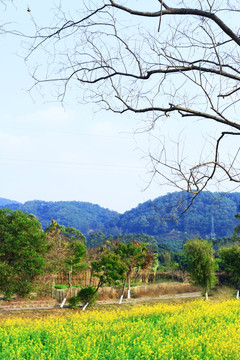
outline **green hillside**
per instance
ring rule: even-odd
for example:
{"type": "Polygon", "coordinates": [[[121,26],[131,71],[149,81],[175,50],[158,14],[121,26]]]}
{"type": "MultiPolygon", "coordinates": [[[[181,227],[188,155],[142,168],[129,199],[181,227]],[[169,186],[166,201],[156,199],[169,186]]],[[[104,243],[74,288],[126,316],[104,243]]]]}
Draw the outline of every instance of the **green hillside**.
{"type": "Polygon", "coordinates": [[[37,216],[45,229],[48,226],[53,218],[62,225],[74,227],[79,230],[86,236],[90,233],[95,232],[101,232],[106,235],[129,234],[138,234],[142,233],[153,236],[160,243],[170,244],[173,249],[177,249],[181,248],[184,239],[195,237],[210,238],[213,224],[214,226],[215,237],[219,238],[232,236],[234,228],[238,223],[234,216],[237,214],[240,202],[240,193],[235,193],[223,194],[203,192],[196,198],[193,204],[187,212],[183,214],[184,209],[191,203],[191,195],[180,192],[174,192],[143,203],[123,214],[118,213],[87,202],[69,201],[48,202],[36,200],[27,202],[22,204],[5,199],[0,199],[0,207],[7,207],[14,210],[18,209],[32,213],[37,216]]]}
{"type": "Polygon", "coordinates": [[[234,228],[237,223],[236,216],[240,202],[240,193],[223,194],[203,192],[195,199],[193,204],[187,212],[183,214],[184,209],[191,203],[191,195],[179,192],[175,192],[158,198],[152,201],[148,201],[125,213],[116,218],[111,219],[105,226],[105,232],[114,234],[115,232],[130,233],[144,233],[154,236],[159,241],[165,240],[166,243],[171,243],[172,247],[180,248],[184,239],[195,237],[210,238],[213,229],[216,237],[225,237],[232,236],[234,228]]]}
{"type": "Polygon", "coordinates": [[[18,205],[19,204],[20,206],[20,203],[16,201],[3,198],[0,197],[0,208],[5,207],[7,207],[9,204],[10,206],[16,204],[14,205],[18,205]]]}
{"type": "MultiPolygon", "coordinates": [[[[43,228],[45,228],[50,225],[52,219],[54,219],[60,224],[66,226],[70,226],[75,228],[79,230],[85,235],[92,231],[102,231],[105,222],[110,220],[114,216],[116,216],[116,212],[105,209],[97,205],[85,202],[71,201],[66,201],[48,202],[37,200],[32,201],[28,201],[23,204],[7,204],[7,208],[14,210],[18,209],[22,211],[34,214],[39,220],[42,224],[43,228]]],[[[0,207],[6,207],[0,205],[0,207]]]]}

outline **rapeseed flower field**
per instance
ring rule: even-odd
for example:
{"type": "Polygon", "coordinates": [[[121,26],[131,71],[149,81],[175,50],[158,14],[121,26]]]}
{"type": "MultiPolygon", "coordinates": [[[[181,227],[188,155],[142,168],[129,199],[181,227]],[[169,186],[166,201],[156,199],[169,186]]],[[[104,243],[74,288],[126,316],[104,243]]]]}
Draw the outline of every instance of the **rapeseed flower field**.
{"type": "Polygon", "coordinates": [[[203,300],[199,300],[180,304],[167,304],[139,305],[132,308],[111,310],[107,309],[90,311],[85,313],[81,312],[76,312],[66,316],[52,317],[39,319],[21,318],[4,319],[0,320],[0,359],[28,360],[32,359],[67,360],[73,359],[94,360],[139,360],[168,359],[185,360],[189,359],[196,360],[200,359],[209,360],[238,359],[240,355],[240,301],[232,300],[221,302],[207,302],[203,300]]]}

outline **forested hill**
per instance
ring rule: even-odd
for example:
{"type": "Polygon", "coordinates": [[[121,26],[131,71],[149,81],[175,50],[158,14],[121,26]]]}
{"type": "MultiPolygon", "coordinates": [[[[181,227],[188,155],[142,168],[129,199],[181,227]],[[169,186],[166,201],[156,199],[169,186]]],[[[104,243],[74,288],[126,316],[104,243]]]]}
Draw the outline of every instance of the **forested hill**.
{"type": "Polygon", "coordinates": [[[52,219],[56,220],[59,224],[67,226],[73,227],[79,230],[85,235],[92,231],[104,231],[104,224],[112,218],[119,214],[118,213],[101,207],[91,203],[75,201],[66,201],[48,202],[35,200],[26,202],[24,204],[18,203],[8,203],[5,205],[0,202],[0,207],[6,207],[13,210],[17,210],[18,209],[22,211],[34,214],[42,224],[44,229],[50,225],[52,219]]]}
{"type": "Polygon", "coordinates": [[[235,216],[237,214],[240,202],[240,193],[231,193],[222,195],[217,193],[211,194],[207,192],[203,192],[195,199],[194,203],[187,212],[180,216],[184,209],[190,202],[189,194],[178,192],[174,192],[158,198],[152,201],[148,201],[139,205],[135,208],[122,214],[112,211],[90,203],[74,201],[67,201],[49,202],[34,200],[36,201],[29,201],[23,204],[5,199],[0,198],[0,207],[7,207],[14,210],[19,209],[25,212],[32,213],[37,216],[44,228],[48,226],[53,218],[60,224],[73,227],[81,231],[85,236],[92,232],[101,232],[114,235],[121,233],[144,233],[166,241],[172,243],[182,241],[186,238],[190,238],[195,236],[210,237],[213,222],[216,237],[220,237],[231,236],[237,223],[235,216]]]}
{"type": "Polygon", "coordinates": [[[11,206],[12,205],[17,204],[15,205],[19,204],[20,206],[20,203],[16,201],[3,198],[0,197],[0,208],[3,207],[11,206]]]}
{"type": "Polygon", "coordinates": [[[120,232],[125,233],[145,233],[163,239],[170,239],[175,240],[199,236],[205,238],[210,236],[213,229],[217,237],[231,236],[237,223],[235,216],[237,214],[240,202],[240,193],[235,193],[223,194],[203,192],[195,199],[193,204],[188,211],[181,216],[184,210],[191,201],[191,195],[180,192],[174,192],[158,198],[152,201],[148,201],[139,205],[135,208],[120,215],[116,218],[111,219],[105,226],[105,233],[112,233],[120,232]]]}

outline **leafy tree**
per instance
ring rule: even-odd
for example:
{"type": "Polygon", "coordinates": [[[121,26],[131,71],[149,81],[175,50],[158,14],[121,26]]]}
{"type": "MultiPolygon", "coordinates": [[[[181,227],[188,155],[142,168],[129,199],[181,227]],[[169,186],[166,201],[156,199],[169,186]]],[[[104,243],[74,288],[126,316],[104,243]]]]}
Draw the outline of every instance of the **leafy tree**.
{"type": "Polygon", "coordinates": [[[56,220],[52,220],[50,226],[46,229],[48,248],[48,252],[46,256],[47,260],[46,265],[46,270],[53,275],[53,286],[54,284],[54,279],[56,274],[62,271],[67,272],[68,276],[68,291],[61,305],[61,308],[65,302],[69,292],[71,291],[72,281],[72,276],[73,272],[81,270],[87,266],[87,263],[84,262],[86,255],[87,250],[86,245],[86,239],[80,231],[75,229],[71,227],[66,227],[58,224],[56,220]]]}
{"type": "Polygon", "coordinates": [[[100,287],[106,284],[110,286],[110,285],[118,283],[124,279],[127,268],[125,264],[121,259],[119,255],[106,248],[107,247],[103,247],[99,250],[97,258],[93,261],[91,263],[93,276],[98,278],[99,280],[98,284],[94,291],[89,291],[90,295],[87,302],[83,308],[84,311],[86,307],[98,291],[100,287]]]}
{"type": "Polygon", "coordinates": [[[76,269],[80,269],[82,260],[86,254],[86,239],[82,233],[78,230],[71,227],[66,227],[57,223],[56,220],[52,220],[50,226],[45,230],[47,237],[48,248],[47,259],[47,267],[48,271],[53,273],[57,273],[61,271],[68,271],[70,266],[76,269]]]}
{"type": "MultiPolygon", "coordinates": [[[[233,281],[237,286],[239,288],[240,278],[240,246],[239,244],[235,244],[229,247],[224,247],[219,250],[219,252],[220,258],[223,263],[225,271],[230,275],[233,281]]],[[[237,297],[239,297],[239,289],[238,289],[237,293],[237,297]]]]}
{"type": "Polygon", "coordinates": [[[171,268],[170,267],[172,261],[171,254],[169,251],[164,251],[166,252],[162,252],[160,256],[161,263],[167,268],[171,268]]]}
{"type": "Polygon", "coordinates": [[[67,255],[67,246],[68,244],[66,240],[62,235],[60,227],[56,221],[57,220],[52,220],[52,221],[49,227],[45,230],[46,234],[48,249],[46,256],[46,271],[49,273],[56,274],[62,271],[64,267],[64,265],[67,255]]]}
{"type": "Polygon", "coordinates": [[[92,305],[97,300],[98,296],[97,291],[96,293],[96,288],[92,286],[85,286],[78,292],[77,296],[71,297],[69,300],[69,304],[71,308],[77,308],[77,305],[81,302],[83,302],[85,305],[84,311],[86,307],[86,303],[88,305],[92,305]]]}
{"type": "Polygon", "coordinates": [[[43,272],[44,266],[44,255],[47,251],[46,242],[46,237],[39,222],[36,217],[22,212],[18,210],[15,212],[5,209],[0,209],[0,288],[4,293],[4,295],[8,298],[15,293],[21,296],[28,294],[32,289],[32,283],[35,277],[43,272]]]}
{"type": "MultiPolygon", "coordinates": [[[[240,231],[240,225],[237,225],[234,230],[233,239],[235,241],[239,241],[240,239],[239,235],[240,231]]],[[[235,218],[239,220],[240,218],[240,214],[239,212],[236,216],[235,214],[235,218]]]]}
{"type": "Polygon", "coordinates": [[[188,261],[188,271],[190,275],[192,283],[198,286],[201,286],[204,292],[206,300],[208,298],[208,293],[209,289],[215,285],[216,281],[215,270],[216,272],[216,266],[212,246],[207,240],[196,239],[192,239],[187,241],[184,246],[188,261]]]}
{"type": "Polygon", "coordinates": [[[179,253],[173,253],[173,257],[175,261],[178,265],[179,270],[183,272],[186,272],[187,270],[187,265],[188,261],[187,258],[186,253],[182,252],[177,252],[179,253]]]}
{"type": "Polygon", "coordinates": [[[118,234],[114,236],[114,240],[123,243],[127,243],[132,242],[134,241],[139,243],[143,243],[147,244],[150,249],[155,252],[158,252],[158,245],[156,239],[152,236],[148,235],[144,233],[125,233],[123,234],[118,234]]]}
{"type": "Polygon", "coordinates": [[[127,243],[123,243],[118,241],[113,248],[113,251],[118,255],[119,255],[122,261],[126,266],[127,270],[125,276],[120,302],[120,304],[122,300],[124,295],[125,286],[127,282],[128,286],[128,298],[130,298],[130,291],[131,277],[133,274],[134,270],[139,269],[146,269],[152,266],[154,262],[155,258],[153,252],[149,248],[146,243],[141,243],[134,241],[127,243]]]}
{"type": "Polygon", "coordinates": [[[68,226],[66,227],[62,225],[59,225],[60,231],[61,231],[61,235],[67,239],[72,242],[76,241],[80,242],[84,244],[86,244],[86,239],[84,235],[78,230],[72,227],[68,226]]]}
{"type": "Polygon", "coordinates": [[[105,245],[107,241],[107,237],[101,232],[97,233],[91,233],[88,238],[87,243],[88,248],[96,247],[99,248],[103,245],[105,245]]]}
{"type": "Polygon", "coordinates": [[[93,274],[94,276],[99,278],[99,282],[97,288],[98,288],[105,284],[111,285],[116,283],[124,278],[125,272],[127,269],[126,265],[122,262],[121,257],[117,254],[113,252],[108,249],[101,249],[98,258],[94,261],[91,264],[93,270],[93,274]]]}

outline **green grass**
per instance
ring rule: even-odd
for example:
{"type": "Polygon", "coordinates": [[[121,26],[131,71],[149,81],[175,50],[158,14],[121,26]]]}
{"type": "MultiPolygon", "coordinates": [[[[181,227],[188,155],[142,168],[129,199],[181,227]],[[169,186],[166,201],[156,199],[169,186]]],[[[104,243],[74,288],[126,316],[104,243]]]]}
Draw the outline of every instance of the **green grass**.
{"type": "MultiPolygon", "coordinates": [[[[55,287],[55,289],[66,289],[70,286],[66,285],[56,284],[55,287]]],[[[75,285],[71,287],[77,288],[81,288],[83,286],[78,285],[75,285]]]]}

